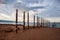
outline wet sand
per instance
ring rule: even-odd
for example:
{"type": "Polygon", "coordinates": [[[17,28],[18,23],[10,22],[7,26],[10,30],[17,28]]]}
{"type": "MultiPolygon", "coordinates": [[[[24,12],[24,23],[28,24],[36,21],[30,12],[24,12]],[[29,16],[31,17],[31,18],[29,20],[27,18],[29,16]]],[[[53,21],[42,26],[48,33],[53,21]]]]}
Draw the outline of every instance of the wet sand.
{"type": "Polygon", "coordinates": [[[60,28],[32,28],[24,30],[22,28],[24,27],[21,26],[17,26],[20,27],[20,31],[19,29],[17,34],[14,29],[15,29],[15,25],[0,25],[0,40],[60,40],[60,28]],[[9,31],[12,30],[13,29],[13,31],[9,31]]]}

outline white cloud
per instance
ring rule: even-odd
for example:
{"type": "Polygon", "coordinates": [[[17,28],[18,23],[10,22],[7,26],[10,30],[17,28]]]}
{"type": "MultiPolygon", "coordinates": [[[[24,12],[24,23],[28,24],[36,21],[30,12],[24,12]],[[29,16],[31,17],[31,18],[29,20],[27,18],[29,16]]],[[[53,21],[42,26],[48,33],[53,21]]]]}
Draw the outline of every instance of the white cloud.
{"type": "MultiPolygon", "coordinates": [[[[19,17],[18,17],[19,19],[18,19],[19,21],[23,21],[23,11],[26,10],[26,5],[28,9],[28,7],[46,6],[45,7],[48,7],[49,9],[53,9],[51,7],[53,7],[53,5],[52,5],[54,1],[54,0],[44,0],[44,2],[40,4],[39,2],[38,3],[35,3],[35,1],[33,3],[30,3],[30,4],[27,2],[26,3],[21,0],[17,0],[18,3],[20,2],[21,4],[24,4],[24,5],[20,5],[20,6],[18,5],[18,7],[22,7],[19,9],[19,17]],[[25,4],[24,3],[25,3],[25,4]]],[[[0,4],[0,11],[1,11],[0,13],[0,19],[3,19],[4,20],[4,19],[13,20],[15,21],[15,9],[12,6],[11,9],[9,9],[10,7],[7,8],[6,4],[0,4]],[[5,14],[8,13],[8,11],[10,11],[11,12],[11,15],[9,16],[5,14]],[[5,11],[3,11],[3,12],[1,11],[1,9],[4,9],[5,11]],[[13,11],[10,10],[12,9],[13,11]],[[7,8],[7,9],[6,8],[7,8]],[[9,10],[8,9],[9,9],[9,10]],[[2,12],[2,13],[1,12],[2,12]]],[[[39,9],[35,9],[35,11],[34,10],[29,10],[29,14],[30,14],[30,21],[33,21],[33,15],[38,14],[38,13],[43,13],[45,11],[48,10],[49,13],[51,13],[50,10],[48,10],[47,8],[46,9],[44,8],[42,9],[39,8],[39,9]]],[[[56,22],[59,22],[60,18],[46,18],[52,22],[56,21],[56,22]]],[[[26,21],[27,21],[27,12],[26,12],[26,21]]],[[[15,4],[12,5],[14,6],[15,4]]],[[[37,1],[40,1],[40,0],[37,1]]],[[[42,15],[45,16],[45,15],[42,15]]],[[[49,16],[49,15],[46,15],[49,16]]],[[[32,0],[31,1],[32,2],[32,0]]],[[[26,1],[27,1],[27,0],[26,1]]],[[[39,15],[40,16],[40,15],[39,15]]]]}
{"type": "Polygon", "coordinates": [[[42,6],[47,6],[49,4],[47,3],[41,3],[43,4],[37,3],[31,3],[28,5],[27,6],[31,7],[42,6]]]}
{"type": "Polygon", "coordinates": [[[17,2],[24,3],[20,0],[17,0],[17,2]]]}
{"type": "Polygon", "coordinates": [[[32,10],[30,10],[29,13],[30,16],[32,16],[36,14],[36,12],[32,10]]]}
{"type": "Polygon", "coordinates": [[[54,18],[44,18],[50,21],[51,22],[60,22],[60,17],[54,17],[56,18],[52,17],[54,18]]]}
{"type": "Polygon", "coordinates": [[[0,8],[1,7],[5,6],[5,4],[0,4],[0,8]]]}
{"type": "Polygon", "coordinates": [[[0,20],[11,20],[10,17],[11,16],[5,15],[7,14],[0,13],[0,20]]]}

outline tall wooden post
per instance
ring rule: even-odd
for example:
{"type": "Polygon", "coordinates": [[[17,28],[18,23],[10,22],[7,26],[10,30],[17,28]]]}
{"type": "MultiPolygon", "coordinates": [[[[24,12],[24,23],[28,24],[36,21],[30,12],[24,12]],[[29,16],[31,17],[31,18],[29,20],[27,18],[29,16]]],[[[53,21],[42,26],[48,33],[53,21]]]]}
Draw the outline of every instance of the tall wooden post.
{"type": "Polygon", "coordinates": [[[50,20],[49,22],[49,28],[50,26],[50,20]]]}
{"type": "Polygon", "coordinates": [[[34,18],[34,24],[33,28],[35,28],[35,15],[34,18]]]}
{"type": "Polygon", "coordinates": [[[50,21],[48,19],[48,27],[50,27],[50,21]]]}
{"type": "Polygon", "coordinates": [[[25,12],[24,10],[23,17],[23,30],[25,30],[25,12]]]}
{"type": "Polygon", "coordinates": [[[42,26],[42,17],[41,19],[41,28],[42,26]]]}
{"type": "Polygon", "coordinates": [[[43,25],[45,28],[45,18],[43,21],[43,25]]]}
{"type": "Polygon", "coordinates": [[[47,21],[47,28],[48,26],[48,19],[47,21]]]}
{"type": "Polygon", "coordinates": [[[43,20],[44,24],[43,24],[45,28],[45,19],[43,20]]]}
{"type": "Polygon", "coordinates": [[[27,20],[28,28],[29,30],[29,12],[27,15],[27,20]]]}
{"type": "Polygon", "coordinates": [[[38,18],[38,28],[39,26],[39,16],[38,18]]]}
{"type": "Polygon", "coordinates": [[[40,28],[40,17],[38,19],[39,21],[38,22],[40,28]]]}
{"type": "Polygon", "coordinates": [[[42,28],[44,26],[43,17],[42,19],[42,28]]]}
{"type": "Polygon", "coordinates": [[[38,23],[39,19],[38,21],[38,15],[37,18],[37,26],[38,28],[38,23]]]}
{"type": "Polygon", "coordinates": [[[16,9],[16,34],[18,29],[17,30],[18,23],[17,25],[18,21],[18,9],[16,9]]]}
{"type": "Polygon", "coordinates": [[[44,26],[44,18],[43,20],[43,28],[44,26]]]}

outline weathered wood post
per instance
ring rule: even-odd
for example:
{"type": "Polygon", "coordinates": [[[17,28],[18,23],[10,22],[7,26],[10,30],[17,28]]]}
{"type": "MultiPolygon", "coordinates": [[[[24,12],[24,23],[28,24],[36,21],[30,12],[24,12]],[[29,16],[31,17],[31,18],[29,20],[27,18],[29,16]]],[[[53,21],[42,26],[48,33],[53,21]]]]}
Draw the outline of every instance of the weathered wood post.
{"type": "Polygon", "coordinates": [[[45,18],[43,22],[44,22],[44,28],[45,26],[45,18]]]}
{"type": "Polygon", "coordinates": [[[41,28],[42,26],[42,17],[41,19],[41,28]]]}
{"type": "Polygon", "coordinates": [[[34,18],[34,24],[33,28],[35,28],[35,15],[34,18]]]}
{"type": "Polygon", "coordinates": [[[38,15],[37,17],[37,28],[38,26],[38,15]]]}
{"type": "Polygon", "coordinates": [[[48,23],[48,19],[47,22],[47,28],[49,26],[48,23]]]}
{"type": "Polygon", "coordinates": [[[50,21],[48,19],[48,27],[50,27],[50,21]]]}
{"type": "Polygon", "coordinates": [[[18,26],[17,22],[18,24],[18,9],[16,9],[16,34],[18,30],[18,29],[17,26],[18,26]]]}
{"type": "Polygon", "coordinates": [[[44,18],[43,20],[43,28],[44,26],[44,18]]]}
{"type": "Polygon", "coordinates": [[[49,28],[50,26],[50,20],[49,22],[49,28]]]}
{"type": "Polygon", "coordinates": [[[24,10],[23,17],[23,30],[25,30],[25,12],[24,10]]]}
{"type": "Polygon", "coordinates": [[[27,20],[28,28],[29,30],[29,12],[27,15],[27,20]]]}
{"type": "Polygon", "coordinates": [[[48,26],[48,19],[47,21],[47,28],[48,26]]]}
{"type": "Polygon", "coordinates": [[[40,17],[38,19],[39,21],[38,22],[40,28],[40,17]]]}
{"type": "Polygon", "coordinates": [[[38,18],[38,28],[39,26],[39,16],[38,18]]]}

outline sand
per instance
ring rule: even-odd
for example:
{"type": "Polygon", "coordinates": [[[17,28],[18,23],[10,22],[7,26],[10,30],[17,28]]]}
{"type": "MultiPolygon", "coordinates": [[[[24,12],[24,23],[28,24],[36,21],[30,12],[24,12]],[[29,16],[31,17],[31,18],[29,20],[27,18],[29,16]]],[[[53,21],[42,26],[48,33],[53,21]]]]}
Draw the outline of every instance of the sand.
{"type": "Polygon", "coordinates": [[[17,34],[15,31],[10,31],[11,27],[13,29],[15,29],[15,26],[13,25],[0,25],[0,40],[60,40],[60,28],[34,28],[30,29],[32,28],[24,30],[23,31],[22,26],[17,26],[20,27],[20,31],[19,29],[17,34]],[[6,31],[7,30],[9,31],[6,31]]]}

